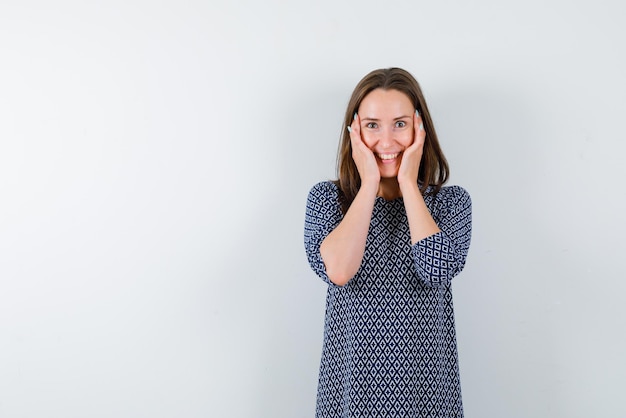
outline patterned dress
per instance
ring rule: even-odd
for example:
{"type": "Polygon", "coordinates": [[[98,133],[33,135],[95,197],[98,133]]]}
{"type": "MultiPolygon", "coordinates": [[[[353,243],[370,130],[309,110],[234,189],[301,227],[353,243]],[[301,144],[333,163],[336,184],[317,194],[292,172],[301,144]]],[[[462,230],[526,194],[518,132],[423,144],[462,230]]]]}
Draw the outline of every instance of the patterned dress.
{"type": "Polygon", "coordinates": [[[323,346],[318,385],[316,418],[356,417],[363,418],[395,417],[448,418],[463,416],[451,287],[451,279],[463,269],[469,247],[471,234],[471,198],[465,190],[457,186],[443,187],[435,197],[426,195],[425,201],[441,231],[412,245],[408,223],[402,197],[391,201],[376,197],[362,264],[356,275],[342,288],[330,282],[320,255],[320,243],[339,224],[343,217],[338,199],[338,189],[333,182],[321,182],[312,187],[307,200],[304,234],[305,249],[311,267],[328,285],[323,346]]]}

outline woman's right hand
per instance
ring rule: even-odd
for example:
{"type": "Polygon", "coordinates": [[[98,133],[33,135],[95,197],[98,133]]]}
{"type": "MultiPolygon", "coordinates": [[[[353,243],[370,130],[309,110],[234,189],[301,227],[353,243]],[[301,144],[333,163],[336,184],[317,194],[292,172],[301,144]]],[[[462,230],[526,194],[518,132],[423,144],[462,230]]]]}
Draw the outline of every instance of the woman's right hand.
{"type": "Polygon", "coordinates": [[[380,171],[374,154],[366,145],[362,140],[360,126],[360,118],[356,113],[349,130],[352,148],[352,157],[357,167],[361,180],[362,185],[368,182],[370,182],[378,187],[380,180],[380,171]]]}

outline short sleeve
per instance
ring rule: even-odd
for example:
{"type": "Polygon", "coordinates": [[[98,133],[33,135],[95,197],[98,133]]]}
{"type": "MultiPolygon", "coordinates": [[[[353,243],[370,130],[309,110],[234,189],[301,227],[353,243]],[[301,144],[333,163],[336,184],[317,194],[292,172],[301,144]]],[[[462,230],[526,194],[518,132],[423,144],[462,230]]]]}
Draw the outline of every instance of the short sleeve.
{"type": "Polygon", "coordinates": [[[304,235],[304,245],[308,260],[312,270],[326,282],[332,284],[327,275],[324,263],[321,257],[320,248],[322,242],[339,224],[343,218],[338,197],[338,188],[333,182],[322,182],[315,185],[310,191],[307,200],[305,216],[304,235]]]}
{"type": "Polygon", "coordinates": [[[441,231],[417,242],[412,248],[412,252],[418,277],[426,286],[433,287],[447,284],[463,270],[468,253],[471,239],[472,225],[472,206],[469,192],[458,186],[443,188],[438,197],[444,200],[438,204],[439,213],[432,213],[441,231]]]}

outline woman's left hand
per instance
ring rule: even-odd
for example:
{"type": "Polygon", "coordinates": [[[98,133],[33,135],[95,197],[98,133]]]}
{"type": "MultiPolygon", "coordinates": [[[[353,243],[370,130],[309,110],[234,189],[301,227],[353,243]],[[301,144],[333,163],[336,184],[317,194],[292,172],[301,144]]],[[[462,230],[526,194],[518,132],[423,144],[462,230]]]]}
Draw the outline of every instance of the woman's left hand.
{"type": "Polygon", "coordinates": [[[421,161],[426,133],[423,127],[421,117],[414,114],[413,118],[414,132],[414,137],[413,142],[409,147],[404,150],[398,173],[398,182],[401,187],[405,184],[408,185],[416,185],[421,161]]]}

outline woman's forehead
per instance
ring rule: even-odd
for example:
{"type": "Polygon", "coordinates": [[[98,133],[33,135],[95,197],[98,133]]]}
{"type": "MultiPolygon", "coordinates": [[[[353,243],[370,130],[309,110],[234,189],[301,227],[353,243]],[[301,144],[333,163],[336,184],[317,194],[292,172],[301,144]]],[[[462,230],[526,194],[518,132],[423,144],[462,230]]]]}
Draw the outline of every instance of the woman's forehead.
{"type": "Polygon", "coordinates": [[[363,100],[359,108],[359,114],[362,119],[367,118],[371,119],[392,118],[396,118],[413,115],[413,104],[406,94],[397,90],[390,90],[376,89],[369,93],[363,100]]]}

